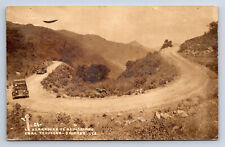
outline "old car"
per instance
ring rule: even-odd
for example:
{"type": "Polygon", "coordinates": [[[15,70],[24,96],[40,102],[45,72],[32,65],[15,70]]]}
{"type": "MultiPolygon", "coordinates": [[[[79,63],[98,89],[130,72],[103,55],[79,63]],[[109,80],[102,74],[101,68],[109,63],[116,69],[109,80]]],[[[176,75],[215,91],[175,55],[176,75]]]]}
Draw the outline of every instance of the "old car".
{"type": "Polygon", "coordinates": [[[47,73],[47,68],[43,67],[42,68],[38,68],[36,72],[36,74],[43,74],[47,73]]]}
{"type": "Polygon", "coordinates": [[[104,89],[96,88],[96,90],[98,93],[102,93],[107,94],[107,91],[104,89]]]}
{"type": "Polygon", "coordinates": [[[27,85],[25,79],[17,79],[19,80],[14,80],[13,83],[12,95],[13,99],[20,98],[28,98],[29,96],[29,91],[27,89],[27,85]]]}

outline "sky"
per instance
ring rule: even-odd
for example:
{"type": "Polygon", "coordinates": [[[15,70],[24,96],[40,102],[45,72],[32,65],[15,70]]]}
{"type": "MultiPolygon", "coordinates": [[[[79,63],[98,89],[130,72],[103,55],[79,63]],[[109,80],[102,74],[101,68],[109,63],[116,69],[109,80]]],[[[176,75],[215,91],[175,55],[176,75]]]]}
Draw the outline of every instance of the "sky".
{"type": "Polygon", "coordinates": [[[188,39],[201,35],[208,30],[208,24],[213,21],[217,21],[217,7],[209,6],[178,6],[180,7],[172,6],[168,7],[164,6],[100,6],[49,6],[12,6],[7,8],[6,15],[6,19],[15,23],[24,24],[32,24],[36,26],[41,26],[50,28],[56,30],[67,30],[81,34],[96,34],[108,40],[125,43],[128,43],[132,41],[136,41],[150,48],[155,48],[161,46],[166,38],[176,43],[181,43],[188,39]],[[42,22],[45,20],[53,20],[58,18],[57,22],[49,24],[42,22]]]}

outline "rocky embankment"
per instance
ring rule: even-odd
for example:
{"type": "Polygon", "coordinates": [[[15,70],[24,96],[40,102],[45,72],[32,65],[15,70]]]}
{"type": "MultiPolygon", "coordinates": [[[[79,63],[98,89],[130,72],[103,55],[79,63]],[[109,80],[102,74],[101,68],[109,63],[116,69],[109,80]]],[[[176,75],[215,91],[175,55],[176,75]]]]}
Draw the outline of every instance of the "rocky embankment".
{"type": "Polygon", "coordinates": [[[209,31],[198,37],[193,38],[186,41],[182,44],[181,44],[179,52],[181,54],[185,57],[191,60],[207,67],[213,71],[217,73],[218,73],[218,31],[217,33],[218,27],[218,22],[211,22],[209,26],[209,31]]]}

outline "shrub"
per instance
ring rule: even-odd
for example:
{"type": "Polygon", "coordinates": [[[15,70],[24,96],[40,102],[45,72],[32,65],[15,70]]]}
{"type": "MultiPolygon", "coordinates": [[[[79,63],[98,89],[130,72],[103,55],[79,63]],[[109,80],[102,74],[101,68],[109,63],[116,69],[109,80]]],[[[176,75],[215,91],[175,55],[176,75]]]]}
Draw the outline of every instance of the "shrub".
{"type": "Polygon", "coordinates": [[[110,70],[104,65],[98,64],[93,64],[89,67],[85,65],[79,66],[78,65],[78,69],[76,75],[81,78],[84,80],[82,81],[88,81],[94,83],[94,82],[98,82],[104,80],[107,76],[110,70]]]}

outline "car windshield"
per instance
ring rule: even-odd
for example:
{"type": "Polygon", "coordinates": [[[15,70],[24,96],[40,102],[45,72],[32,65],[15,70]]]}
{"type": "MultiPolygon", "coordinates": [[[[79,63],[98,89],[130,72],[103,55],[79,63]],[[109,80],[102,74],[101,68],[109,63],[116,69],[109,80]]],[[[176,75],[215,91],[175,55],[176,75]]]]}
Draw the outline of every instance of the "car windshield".
{"type": "Polygon", "coordinates": [[[14,83],[14,88],[18,90],[21,89],[26,89],[26,84],[24,83],[16,83],[15,85],[14,83]]]}

